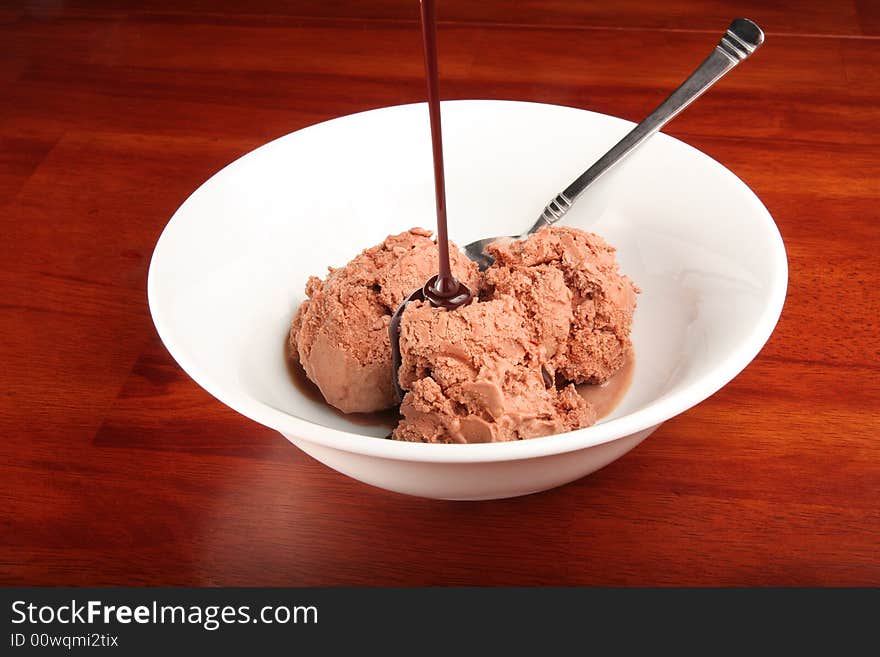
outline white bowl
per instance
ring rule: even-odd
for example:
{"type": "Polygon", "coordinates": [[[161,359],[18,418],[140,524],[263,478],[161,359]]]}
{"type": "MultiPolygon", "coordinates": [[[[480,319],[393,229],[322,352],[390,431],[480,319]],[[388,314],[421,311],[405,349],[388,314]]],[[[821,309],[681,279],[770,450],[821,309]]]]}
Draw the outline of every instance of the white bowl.
{"type": "MultiPolygon", "coordinates": [[[[255,421],[279,431],[295,445],[332,468],[369,484],[408,494],[445,499],[486,499],[522,495],[562,485],[601,468],[637,445],[666,420],[699,403],[731,380],[753,359],[769,337],[780,315],[787,284],[787,263],[782,239],[769,213],[754,193],[729,170],[695,149],[666,135],[656,135],[576,203],[564,222],[597,232],[617,247],[621,268],[642,288],[633,328],[636,362],[633,383],[617,410],[594,426],[569,433],[510,443],[459,445],[413,444],[382,439],[387,429],[357,425],[299,393],[288,376],[283,350],[289,323],[310,274],[323,275],[328,265],[342,266],[362,249],[411,226],[434,227],[434,202],[427,109],[424,104],[386,108],[339,118],[292,133],[257,149],[221,170],[191,195],[170,220],[155,248],[149,274],[149,304],[157,330],[170,353],[195,381],[222,402],[255,421]]],[[[515,233],[531,225],[544,204],[632,127],[629,121],[573,108],[509,101],[455,101],[442,104],[451,238],[461,244],[486,236],[515,233]]]]}

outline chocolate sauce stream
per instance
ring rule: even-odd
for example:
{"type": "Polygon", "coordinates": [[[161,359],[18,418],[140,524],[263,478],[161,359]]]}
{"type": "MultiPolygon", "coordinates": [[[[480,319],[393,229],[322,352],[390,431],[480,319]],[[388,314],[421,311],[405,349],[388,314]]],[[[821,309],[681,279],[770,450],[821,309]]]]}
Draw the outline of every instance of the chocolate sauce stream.
{"type": "Polygon", "coordinates": [[[439,273],[434,285],[431,289],[435,296],[442,298],[452,297],[457,293],[459,284],[451,272],[448,243],[447,216],[440,105],[439,96],[439,81],[436,26],[436,8],[434,0],[420,0],[421,20],[428,101],[432,141],[437,221],[437,241],[439,252],[439,273]]]}
{"type": "Polygon", "coordinates": [[[399,370],[402,360],[400,349],[400,322],[406,307],[411,301],[428,301],[432,306],[452,310],[471,302],[473,298],[472,292],[455,278],[451,270],[448,242],[447,216],[439,91],[436,22],[436,8],[434,0],[420,0],[421,19],[430,124],[431,128],[437,221],[438,275],[431,277],[421,289],[415,291],[401,304],[393,315],[389,327],[392,356],[392,380],[399,401],[404,393],[399,383],[399,370]]]}

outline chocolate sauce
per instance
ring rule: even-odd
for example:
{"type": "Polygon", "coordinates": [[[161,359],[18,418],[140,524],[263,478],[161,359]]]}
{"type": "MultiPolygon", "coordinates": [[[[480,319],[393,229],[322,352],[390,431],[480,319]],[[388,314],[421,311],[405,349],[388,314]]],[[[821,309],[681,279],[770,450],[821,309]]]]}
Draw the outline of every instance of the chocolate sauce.
{"type": "Polygon", "coordinates": [[[421,290],[424,297],[432,306],[442,308],[448,310],[452,310],[472,302],[473,296],[468,287],[462,283],[456,281],[457,287],[456,292],[450,296],[440,296],[437,290],[441,285],[440,274],[429,279],[421,290]]]}
{"type": "Polygon", "coordinates": [[[451,270],[448,241],[447,215],[439,92],[436,23],[436,9],[434,0],[420,0],[421,18],[430,125],[431,129],[437,222],[438,274],[430,278],[421,289],[415,291],[400,305],[392,317],[389,327],[393,366],[392,379],[399,400],[403,398],[403,391],[399,384],[398,375],[401,359],[399,340],[400,334],[400,320],[407,305],[414,300],[427,301],[434,307],[453,310],[474,300],[471,291],[455,278],[451,270]]]}
{"type": "Polygon", "coordinates": [[[447,215],[440,107],[436,25],[436,8],[434,0],[421,0],[420,4],[428,103],[432,142],[437,222],[437,238],[439,261],[439,274],[425,284],[425,290],[428,291],[427,300],[436,306],[451,309],[467,303],[472,299],[469,291],[460,292],[461,285],[455,278],[451,271],[448,244],[447,215]],[[445,300],[439,304],[435,302],[445,300]]]}

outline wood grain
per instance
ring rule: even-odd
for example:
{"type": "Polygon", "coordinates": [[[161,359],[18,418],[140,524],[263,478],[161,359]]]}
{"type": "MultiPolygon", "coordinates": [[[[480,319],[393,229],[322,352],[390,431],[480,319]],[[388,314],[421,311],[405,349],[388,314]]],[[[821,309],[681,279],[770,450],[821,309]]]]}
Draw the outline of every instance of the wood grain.
{"type": "Polygon", "coordinates": [[[416,2],[204,2],[189,0],[120,3],[74,0],[65,3],[13,2],[0,5],[0,284],[0,381],[0,584],[302,585],[381,584],[880,585],[880,343],[878,339],[880,207],[880,16],[875,2],[664,2],[464,2],[440,2],[441,89],[445,98],[506,98],[565,104],[638,120],[690,71],[734,15],[747,15],[765,26],[769,40],[754,58],[666,130],[727,165],[756,191],[775,217],[787,245],[791,285],[779,326],[759,357],[725,389],[665,425],[639,448],[596,474],[556,490],[519,499],[476,503],[443,503],[405,497],[364,486],[325,468],[267,429],[235,414],[195,385],[163,350],[149,318],[144,285],[151,250],[168,217],[215,170],[266,141],[321,120],[370,108],[424,100],[416,2]]]}

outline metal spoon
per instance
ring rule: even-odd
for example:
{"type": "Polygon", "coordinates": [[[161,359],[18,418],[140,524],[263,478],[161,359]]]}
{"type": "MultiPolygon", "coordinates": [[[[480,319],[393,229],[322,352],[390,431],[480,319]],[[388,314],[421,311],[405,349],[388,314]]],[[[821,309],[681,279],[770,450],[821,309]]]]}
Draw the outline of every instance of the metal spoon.
{"type": "Polygon", "coordinates": [[[646,118],[559,194],[548,203],[538,219],[528,231],[518,236],[492,237],[475,241],[463,247],[464,253],[484,271],[495,260],[485,252],[486,246],[500,239],[522,239],[535,232],[541,227],[555,223],[565,215],[574,203],[593,182],[666,124],[728,72],[754,52],[764,41],[763,31],[753,22],[744,18],[737,18],[731,24],[719,43],[705,61],[664,101],[646,118]]]}

